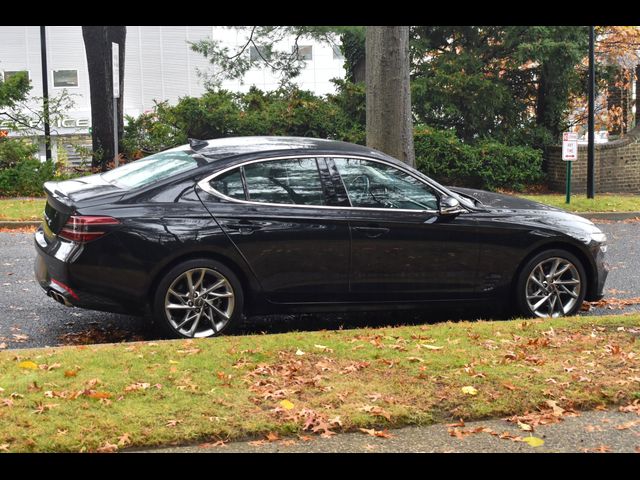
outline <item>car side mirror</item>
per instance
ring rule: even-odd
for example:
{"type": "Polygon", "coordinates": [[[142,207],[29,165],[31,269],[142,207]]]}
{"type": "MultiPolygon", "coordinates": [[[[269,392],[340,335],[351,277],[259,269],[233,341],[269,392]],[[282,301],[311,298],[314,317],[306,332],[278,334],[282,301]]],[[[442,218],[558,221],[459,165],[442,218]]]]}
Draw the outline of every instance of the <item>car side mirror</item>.
{"type": "Polygon", "coordinates": [[[466,211],[460,204],[458,200],[452,197],[448,196],[443,196],[440,200],[439,208],[439,212],[441,216],[454,216],[466,211]]]}

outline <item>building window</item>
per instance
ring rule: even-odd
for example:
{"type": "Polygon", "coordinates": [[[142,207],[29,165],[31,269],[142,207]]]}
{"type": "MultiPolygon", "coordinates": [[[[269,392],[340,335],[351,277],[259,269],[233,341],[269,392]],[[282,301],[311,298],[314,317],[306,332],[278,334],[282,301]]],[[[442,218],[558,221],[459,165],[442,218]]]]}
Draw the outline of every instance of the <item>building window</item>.
{"type": "Polygon", "coordinates": [[[342,55],[341,49],[339,45],[334,45],[332,46],[333,54],[333,59],[336,60],[343,60],[344,58],[343,53],[342,55]]]}
{"type": "Polygon", "coordinates": [[[250,60],[253,61],[259,61],[265,59],[269,59],[270,55],[270,50],[267,46],[261,45],[257,47],[252,45],[249,50],[250,60]]]}
{"type": "Polygon", "coordinates": [[[295,55],[296,52],[298,60],[311,60],[313,59],[312,50],[312,46],[301,46],[295,45],[292,47],[292,51],[295,55]]]}
{"type": "Polygon", "coordinates": [[[53,87],[78,87],[78,70],[53,70],[53,87]]]}
{"type": "Polygon", "coordinates": [[[27,75],[27,79],[30,79],[30,75],[28,71],[24,70],[16,71],[11,71],[5,70],[3,73],[3,81],[6,82],[12,77],[16,75],[21,73],[25,73],[27,75]]]}

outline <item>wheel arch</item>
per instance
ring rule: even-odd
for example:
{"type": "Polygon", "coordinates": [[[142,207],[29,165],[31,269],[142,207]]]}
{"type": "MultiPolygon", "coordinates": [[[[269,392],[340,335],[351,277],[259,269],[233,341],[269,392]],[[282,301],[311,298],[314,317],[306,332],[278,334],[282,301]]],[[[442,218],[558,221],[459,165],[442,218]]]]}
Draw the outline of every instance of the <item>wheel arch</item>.
{"type": "Polygon", "coordinates": [[[245,313],[251,310],[251,306],[259,290],[259,286],[244,269],[239,266],[237,262],[231,259],[227,256],[214,251],[206,250],[198,250],[184,253],[178,256],[173,258],[161,267],[153,276],[146,293],[146,298],[149,306],[153,305],[153,298],[158,285],[167,273],[177,265],[186,261],[202,258],[218,261],[231,270],[237,276],[243,290],[245,307],[244,309],[245,313]]]}
{"type": "Polygon", "coordinates": [[[586,274],[587,298],[592,290],[595,276],[595,265],[584,251],[577,246],[568,242],[556,241],[552,241],[538,246],[531,250],[521,261],[518,265],[512,277],[510,288],[510,293],[515,294],[517,287],[518,280],[523,269],[530,259],[544,251],[557,249],[566,251],[574,255],[581,262],[586,274]]]}

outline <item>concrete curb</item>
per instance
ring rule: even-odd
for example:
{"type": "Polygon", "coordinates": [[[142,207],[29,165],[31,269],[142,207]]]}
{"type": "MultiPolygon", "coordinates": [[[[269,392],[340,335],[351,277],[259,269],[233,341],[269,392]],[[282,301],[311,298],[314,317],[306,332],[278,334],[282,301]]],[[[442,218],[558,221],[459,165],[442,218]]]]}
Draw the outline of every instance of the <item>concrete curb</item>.
{"type": "Polygon", "coordinates": [[[13,229],[17,229],[29,227],[37,227],[43,222],[39,221],[0,221],[0,228],[13,229]]]}

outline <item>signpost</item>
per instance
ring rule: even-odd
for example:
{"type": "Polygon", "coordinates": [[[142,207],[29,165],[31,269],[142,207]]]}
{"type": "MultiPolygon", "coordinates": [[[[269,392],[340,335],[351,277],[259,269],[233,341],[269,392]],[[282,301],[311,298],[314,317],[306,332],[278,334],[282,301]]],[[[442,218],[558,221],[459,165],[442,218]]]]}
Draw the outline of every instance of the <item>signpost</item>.
{"type": "Polygon", "coordinates": [[[577,160],[578,152],[578,137],[577,133],[563,132],[562,155],[562,160],[567,162],[566,177],[566,203],[570,204],[571,186],[572,162],[577,160]]]}
{"type": "Polygon", "coordinates": [[[119,44],[112,41],[112,69],[113,91],[113,117],[114,139],[114,157],[115,167],[118,167],[119,163],[118,144],[118,110],[117,106],[120,95],[119,66],[119,44]]]}

